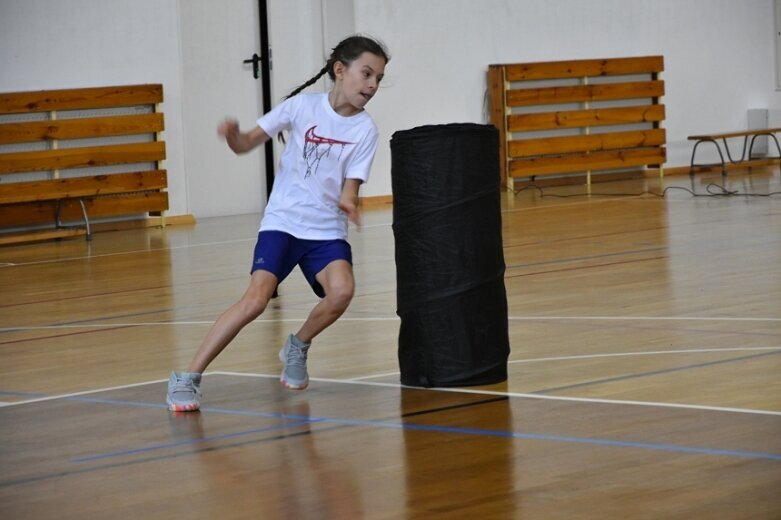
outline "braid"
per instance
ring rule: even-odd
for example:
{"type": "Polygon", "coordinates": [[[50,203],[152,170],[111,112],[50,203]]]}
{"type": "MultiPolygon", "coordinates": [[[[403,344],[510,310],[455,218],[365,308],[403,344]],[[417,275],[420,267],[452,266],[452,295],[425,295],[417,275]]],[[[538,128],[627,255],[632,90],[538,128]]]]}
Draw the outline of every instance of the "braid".
{"type": "MultiPolygon", "coordinates": [[[[282,99],[284,100],[288,99],[296,95],[319,80],[325,73],[333,74],[329,71],[332,64],[332,60],[328,60],[325,66],[314,76],[306,82],[299,86],[293,90],[286,96],[282,99]]],[[[277,139],[282,143],[286,143],[285,138],[283,132],[279,131],[277,135],[277,139]]]]}
{"type": "Polygon", "coordinates": [[[284,99],[288,99],[296,95],[319,80],[322,76],[329,72],[332,63],[330,59],[323,68],[314,76],[306,82],[296,88],[287,95],[284,99]]]}

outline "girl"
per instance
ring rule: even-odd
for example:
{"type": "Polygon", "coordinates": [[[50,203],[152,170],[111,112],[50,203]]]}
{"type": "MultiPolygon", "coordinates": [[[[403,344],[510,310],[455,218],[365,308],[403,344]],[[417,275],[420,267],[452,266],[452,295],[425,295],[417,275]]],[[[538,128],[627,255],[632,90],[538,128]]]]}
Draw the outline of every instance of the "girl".
{"type": "Polygon", "coordinates": [[[289,389],[306,389],[309,380],[306,367],[307,353],[313,339],[342,315],[352,299],[354,288],[351,249],[346,240],[348,220],[359,226],[358,195],[360,185],[367,181],[377,145],[379,131],[364,107],[376,93],[389,57],[382,45],[367,36],[351,36],[338,43],[321,72],[295,90],[279,105],[258,120],[257,127],[242,133],[236,121],[227,120],[218,126],[218,132],[236,154],[243,154],[268,141],[275,134],[288,129],[289,141],[280,160],[279,171],[260,226],[249,286],[243,297],[220,316],[206,336],[185,372],[172,372],[168,383],[167,404],[171,411],[193,411],[199,408],[201,374],[209,364],[247,324],[262,314],[277,286],[298,264],[315,293],[321,298],[299,330],[289,335],[278,355],[284,367],[279,381],[289,389]],[[327,73],[335,83],[329,93],[297,94],[327,73]]]}

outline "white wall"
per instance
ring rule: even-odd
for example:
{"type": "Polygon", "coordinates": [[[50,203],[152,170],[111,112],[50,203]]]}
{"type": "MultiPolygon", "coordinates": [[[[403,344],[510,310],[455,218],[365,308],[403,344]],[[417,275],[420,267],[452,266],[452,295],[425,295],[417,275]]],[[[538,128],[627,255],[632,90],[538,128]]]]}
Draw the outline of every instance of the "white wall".
{"type": "Polygon", "coordinates": [[[356,30],[372,33],[386,41],[392,54],[384,86],[368,107],[381,129],[382,139],[372,178],[364,194],[390,193],[390,151],[387,143],[394,131],[422,125],[456,122],[485,122],[484,111],[485,74],[488,64],[661,54],[665,56],[666,109],[667,119],[664,125],[668,133],[668,167],[688,165],[692,148],[686,135],[746,128],[748,109],[758,107],[781,108],[781,93],[775,91],[773,0],[396,0],[355,0],[356,30]]]}
{"type": "MultiPolygon", "coordinates": [[[[392,55],[382,90],[367,107],[383,132],[370,183],[361,190],[364,197],[391,194],[389,141],[393,132],[421,125],[456,122],[484,122],[485,71],[489,63],[496,63],[659,54],[665,55],[667,93],[668,167],[688,164],[691,147],[685,138],[693,133],[745,128],[748,108],[781,108],[781,93],[775,90],[774,0],[270,0],[270,33],[274,60],[272,98],[274,102],[323,67],[324,54],[353,23],[356,31],[373,34],[386,42],[392,55]]],[[[182,0],[0,0],[0,92],[150,82],[164,84],[169,180],[170,214],[199,213],[185,195],[203,189],[196,176],[188,177],[185,155],[192,147],[183,128],[183,114],[198,110],[198,88],[185,87],[198,79],[183,70],[187,63],[197,63],[196,49],[189,46],[198,29],[180,27],[189,18],[181,13],[182,0]]],[[[224,200],[209,212],[230,213],[231,200],[224,200]]],[[[326,81],[314,88],[327,89],[326,81]]]]}

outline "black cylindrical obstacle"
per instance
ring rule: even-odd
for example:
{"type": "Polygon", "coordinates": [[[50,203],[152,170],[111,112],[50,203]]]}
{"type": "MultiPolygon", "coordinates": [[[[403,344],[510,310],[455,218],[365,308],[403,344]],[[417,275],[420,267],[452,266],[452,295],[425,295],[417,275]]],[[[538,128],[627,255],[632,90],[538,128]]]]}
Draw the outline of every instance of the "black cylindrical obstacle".
{"type": "Polygon", "coordinates": [[[489,384],[506,380],[509,350],[507,303],[504,281],[505,264],[503,255],[500,205],[498,132],[493,126],[473,124],[449,124],[424,126],[394,133],[391,142],[393,209],[393,225],[397,279],[397,313],[401,319],[398,352],[402,384],[411,386],[438,387],[489,384]]]}

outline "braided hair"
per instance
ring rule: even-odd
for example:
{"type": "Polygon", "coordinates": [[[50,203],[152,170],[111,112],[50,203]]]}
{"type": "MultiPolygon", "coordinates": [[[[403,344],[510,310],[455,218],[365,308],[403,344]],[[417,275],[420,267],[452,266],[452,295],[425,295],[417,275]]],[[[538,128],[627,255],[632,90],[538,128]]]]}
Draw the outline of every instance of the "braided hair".
{"type": "Polygon", "coordinates": [[[383,58],[386,63],[390,60],[388,53],[382,44],[376,40],[370,37],[361,35],[353,35],[341,41],[337,46],[332,49],[332,52],[324,67],[314,76],[307,81],[290,92],[284,99],[291,98],[316,82],[327,73],[333,82],[335,80],[334,65],[338,61],[348,66],[365,52],[371,53],[379,57],[383,58]]]}

